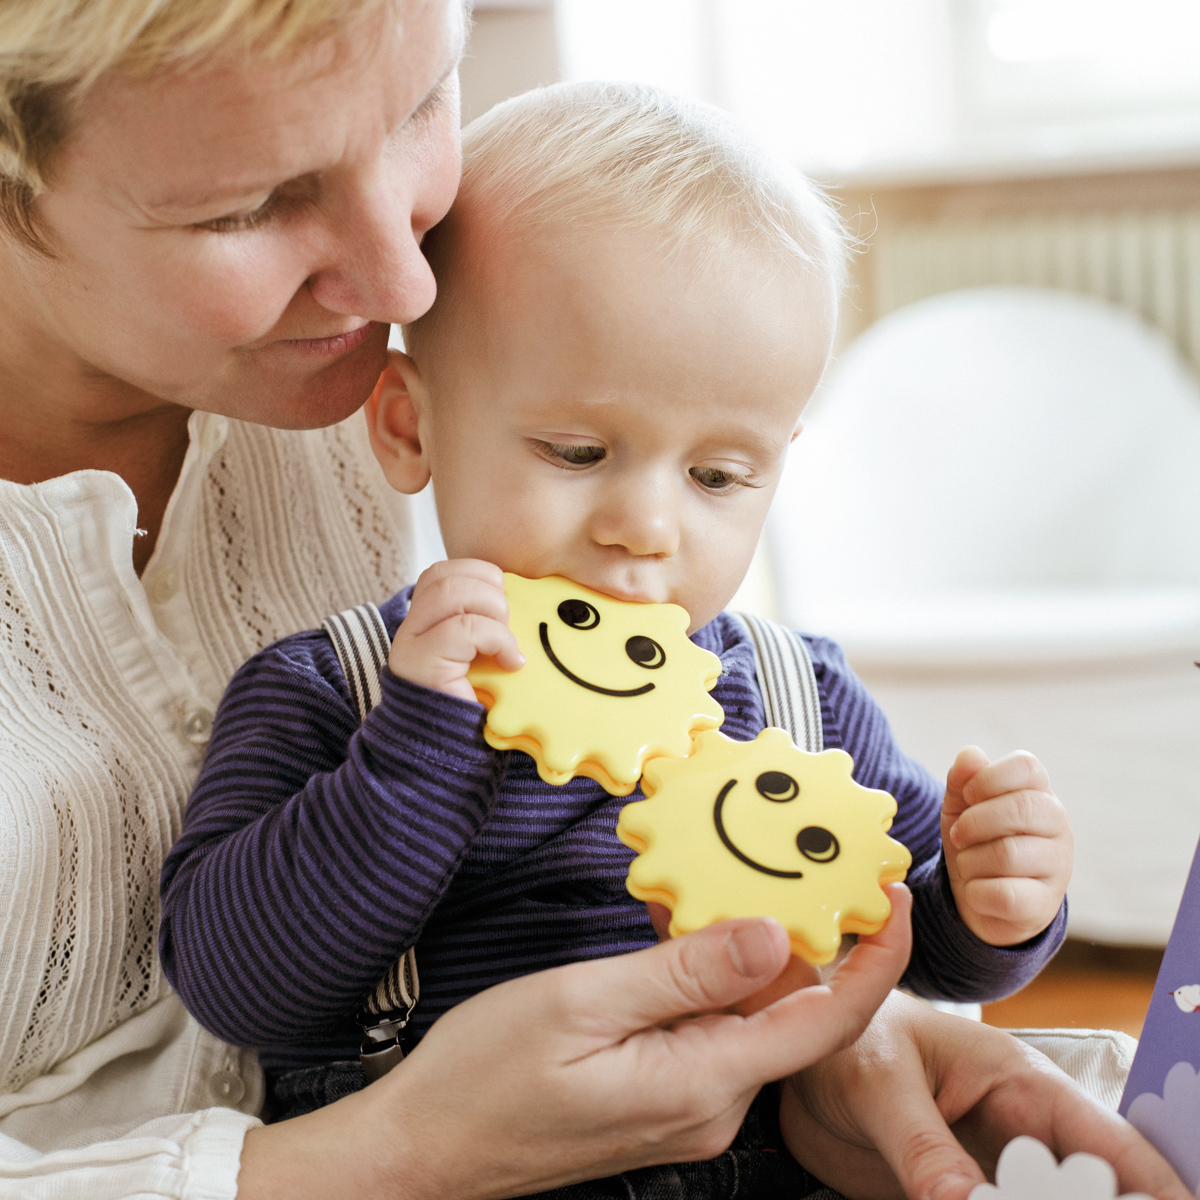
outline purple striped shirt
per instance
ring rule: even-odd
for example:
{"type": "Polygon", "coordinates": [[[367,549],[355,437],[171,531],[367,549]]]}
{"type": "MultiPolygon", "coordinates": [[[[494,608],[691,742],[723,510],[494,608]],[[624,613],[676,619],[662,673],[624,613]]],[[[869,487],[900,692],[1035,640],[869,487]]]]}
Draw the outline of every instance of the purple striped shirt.
{"type": "MultiPolygon", "coordinates": [[[[383,669],[381,702],[360,726],[332,644],[320,630],[285,638],[254,657],[235,674],[220,705],[202,771],[162,875],[161,956],[167,977],[202,1025],[229,1043],[257,1047],[269,1074],[356,1057],[360,1034],[352,1015],[391,963],[417,942],[422,996],[412,1024],[418,1036],[445,1010],[492,984],[547,967],[635,950],[657,941],[644,909],[624,888],[632,853],[614,835],[617,814],[632,797],[612,797],[586,777],[557,788],[541,781],[529,755],[494,751],[482,740],[483,707],[405,681],[383,669]]],[[[924,996],[989,1000],[1023,987],[1052,956],[1065,933],[1065,906],[1045,933],[1018,948],[998,949],[979,941],[958,918],[941,858],[939,828],[942,787],[895,746],[887,721],[831,641],[807,637],[821,698],[825,746],[850,752],[859,784],[891,792],[899,806],[892,833],[913,852],[914,948],[904,983],[924,996]]],[[[721,657],[724,670],[713,693],[727,715],[722,730],[734,739],[751,740],[766,725],[748,638],[738,621],[723,614],[692,638],[721,657]]],[[[380,608],[391,638],[407,612],[409,588],[380,608]]]]}

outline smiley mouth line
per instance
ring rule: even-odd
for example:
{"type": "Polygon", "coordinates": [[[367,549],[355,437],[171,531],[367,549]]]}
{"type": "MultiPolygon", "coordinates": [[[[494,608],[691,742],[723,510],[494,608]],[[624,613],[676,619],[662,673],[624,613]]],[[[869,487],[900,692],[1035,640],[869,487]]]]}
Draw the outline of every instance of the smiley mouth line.
{"type": "Polygon", "coordinates": [[[723,824],[722,811],[725,800],[738,780],[732,778],[723,786],[716,799],[713,812],[715,826],[722,843],[739,861],[760,872],[776,878],[793,879],[800,879],[804,877],[804,873],[800,871],[783,871],[766,866],[750,858],[739,849],[728,836],[723,824]]]}
{"type": "Polygon", "coordinates": [[[631,697],[646,694],[654,689],[655,684],[651,682],[637,688],[625,690],[610,689],[589,682],[572,673],[557,657],[551,647],[548,635],[548,626],[546,622],[540,622],[539,629],[541,644],[547,656],[556,669],[573,682],[584,688],[600,694],[616,697],[631,697]]]}

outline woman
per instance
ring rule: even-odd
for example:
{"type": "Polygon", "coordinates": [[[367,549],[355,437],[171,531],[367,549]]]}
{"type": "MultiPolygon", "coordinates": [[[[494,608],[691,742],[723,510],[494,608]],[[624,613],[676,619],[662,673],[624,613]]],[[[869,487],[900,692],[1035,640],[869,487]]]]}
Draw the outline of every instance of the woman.
{"type": "MultiPolygon", "coordinates": [[[[714,1011],[767,989],[787,964],[786,937],[771,921],[736,922],[635,955],[535,975],[486,992],[446,1016],[400,1069],[364,1092],[290,1123],[260,1126],[261,1083],[252,1055],[219,1045],[188,1019],[165,985],[155,954],[158,872],[202,754],[212,710],[233,668],[257,648],[366,596],[387,594],[405,578],[403,520],[373,472],[355,413],[383,367],[388,326],[424,312],[434,290],[418,241],[447,210],[458,182],[456,65],[465,31],[455,0],[1,0],[0,5],[0,258],[5,286],[0,294],[0,565],[4,602],[0,652],[0,1196],[417,1197],[505,1197],[724,1149],[758,1088],[854,1041],[907,960],[906,913],[852,955],[829,987],[800,990],[747,1019],[714,1011]]],[[[855,1194],[963,1197],[983,1175],[945,1125],[962,1119],[985,1161],[1014,1132],[1036,1132],[1056,1148],[1116,1151],[1124,1183],[1169,1200],[1187,1195],[1147,1144],[1004,1036],[910,1008],[897,996],[875,1018],[868,1038],[789,1082],[785,1099],[812,1124],[804,1165],[855,1194]]]]}

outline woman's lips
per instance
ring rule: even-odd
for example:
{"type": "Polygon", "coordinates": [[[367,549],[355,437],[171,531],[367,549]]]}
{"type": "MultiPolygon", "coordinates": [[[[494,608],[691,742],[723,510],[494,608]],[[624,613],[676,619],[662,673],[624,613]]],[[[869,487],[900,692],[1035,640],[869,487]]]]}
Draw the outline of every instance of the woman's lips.
{"type": "Polygon", "coordinates": [[[322,338],[292,339],[285,339],[275,343],[279,348],[294,350],[313,357],[331,357],[347,353],[355,349],[365,341],[376,327],[377,322],[367,322],[355,330],[322,338]]]}

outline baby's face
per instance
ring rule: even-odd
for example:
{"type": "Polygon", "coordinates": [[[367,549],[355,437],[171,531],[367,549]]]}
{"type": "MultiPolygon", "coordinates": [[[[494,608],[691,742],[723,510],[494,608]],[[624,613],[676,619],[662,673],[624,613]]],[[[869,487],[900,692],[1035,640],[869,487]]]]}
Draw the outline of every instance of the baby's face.
{"type": "Polygon", "coordinates": [[[760,251],[730,250],[706,265],[660,251],[648,234],[574,230],[568,235],[497,247],[495,238],[477,256],[482,265],[456,284],[456,302],[429,334],[413,339],[419,386],[413,387],[422,451],[432,476],[441,529],[449,558],[482,558],[526,577],[561,575],[616,598],[683,605],[697,630],[726,607],[748,567],[803,406],[816,386],[829,348],[831,317],[819,287],[760,251]]]}

